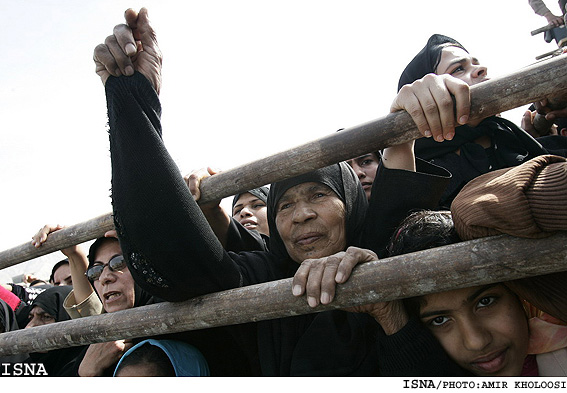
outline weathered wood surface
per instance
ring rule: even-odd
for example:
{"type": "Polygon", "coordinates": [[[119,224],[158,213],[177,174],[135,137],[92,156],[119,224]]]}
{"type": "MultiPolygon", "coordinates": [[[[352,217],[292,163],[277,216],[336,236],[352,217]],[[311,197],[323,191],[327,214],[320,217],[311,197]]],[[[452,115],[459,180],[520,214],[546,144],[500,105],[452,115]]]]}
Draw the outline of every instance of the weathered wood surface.
{"type": "MultiPolygon", "coordinates": [[[[305,173],[328,165],[390,146],[406,142],[421,137],[407,112],[402,111],[341,131],[302,145],[232,169],[206,179],[201,184],[201,203],[217,200],[267,184],[305,173]]],[[[567,57],[562,55],[551,59],[537,63],[511,74],[484,82],[471,88],[471,120],[487,117],[555,95],[567,93],[567,57]]],[[[105,223],[97,229],[90,230],[98,225],[91,221],[84,223],[85,230],[80,229],[80,225],[59,231],[57,238],[66,240],[57,243],[55,234],[38,250],[27,244],[0,253],[0,269],[52,252],[47,249],[55,250],[102,236],[109,228],[110,216],[98,218],[105,223]]]]}
{"type": "Polygon", "coordinates": [[[402,298],[562,271],[567,271],[567,233],[559,233],[545,239],[523,239],[506,236],[499,236],[474,240],[363,264],[357,266],[348,282],[338,287],[336,297],[332,305],[322,306],[312,309],[307,305],[305,297],[295,298],[291,293],[291,278],[202,296],[185,302],[156,304],[127,310],[0,334],[0,355],[50,350],[58,348],[122,339],[157,335],[169,332],[179,332],[297,315],[402,298]]]}
{"type": "Polygon", "coordinates": [[[543,32],[545,32],[551,30],[557,26],[547,24],[549,25],[541,27],[532,31],[531,32],[531,36],[534,36],[543,32]]]}
{"type": "Polygon", "coordinates": [[[111,214],[105,214],[90,220],[70,226],[62,230],[53,233],[49,235],[49,239],[39,248],[35,248],[31,243],[31,236],[34,233],[30,233],[30,241],[19,246],[0,252],[0,269],[8,267],[18,263],[42,256],[63,249],[67,247],[85,242],[101,236],[107,231],[114,229],[113,219],[111,214]]]}

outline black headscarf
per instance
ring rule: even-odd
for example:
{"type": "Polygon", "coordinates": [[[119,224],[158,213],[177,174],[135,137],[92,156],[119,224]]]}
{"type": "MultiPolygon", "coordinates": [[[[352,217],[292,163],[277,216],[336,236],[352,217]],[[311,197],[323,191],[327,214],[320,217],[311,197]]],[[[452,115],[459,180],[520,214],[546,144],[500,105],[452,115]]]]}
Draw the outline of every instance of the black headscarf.
{"type": "MultiPolygon", "coordinates": [[[[43,364],[45,370],[49,376],[63,376],[71,363],[74,361],[77,356],[86,347],[80,346],[52,350],[45,353],[31,353],[25,363],[43,364]]],[[[72,290],[72,286],[56,286],[47,289],[36,297],[32,304],[32,308],[36,306],[40,307],[46,312],[55,318],[56,323],[69,320],[71,319],[65,310],[63,304],[66,297],[72,290]]]]}
{"type": "Polygon", "coordinates": [[[57,322],[63,321],[71,319],[63,306],[63,303],[67,295],[71,292],[72,288],[71,286],[56,286],[47,289],[37,296],[32,304],[32,308],[36,306],[40,307],[47,313],[54,317],[57,322]]]}
{"type": "Polygon", "coordinates": [[[435,73],[437,67],[440,61],[442,49],[448,46],[454,46],[462,49],[469,53],[459,42],[449,37],[439,34],[434,34],[429,39],[425,46],[413,59],[406,67],[402,73],[398,85],[398,92],[405,84],[410,84],[430,73],[435,73]]]}
{"type": "MultiPolygon", "coordinates": [[[[134,281],[134,288],[135,296],[134,307],[137,307],[155,303],[160,302],[158,298],[154,297],[144,290],[134,281]]],[[[88,268],[92,267],[95,261],[95,256],[96,252],[103,242],[110,242],[114,241],[118,243],[118,239],[111,237],[100,237],[90,246],[88,256],[88,262],[89,260],[88,268]]]]}
{"type": "Polygon", "coordinates": [[[353,245],[358,241],[362,227],[368,203],[365,193],[356,175],[352,169],[348,164],[342,162],[337,164],[332,165],[289,179],[284,180],[271,185],[268,197],[268,221],[270,233],[270,251],[281,258],[287,258],[289,257],[284,244],[278,232],[275,221],[277,204],[287,190],[299,184],[309,182],[317,182],[328,186],[335,192],[345,205],[346,216],[345,219],[347,241],[347,245],[353,245]]]}
{"type": "Polygon", "coordinates": [[[233,199],[232,204],[232,208],[234,211],[234,207],[242,195],[246,193],[249,193],[263,201],[265,203],[267,203],[267,199],[269,191],[269,188],[265,186],[247,191],[243,193],[236,194],[233,199]]]}
{"type": "MultiPolygon", "coordinates": [[[[463,186],[469,181],[478,176],[490,171],[518,165],[536,156],[549,153],[545,148],[525,131],[512,122],[497,116],[492,116],[485,119],[476,127],[465,125],[457,127],[453,139],[437,142],[431,138],[420,138],[415,141],[415,155],[420,158],[432,162],[449,170],[453,176],[449,185],[440,202],[440,206],[448,208],[452,200],[463,186]],[[492,147],[486,150],[474,141],[482,136],[489,136],[492,142],[492,147]],[[452,153],[460,149],[459,157],[452,153]]],[[[399,81],[398,90],[404,85],[412,83],[430,73],[435,73],[441,57],[442,50],[448,46],[458,47],[469,53],[458,41],[444,35],[434,34],[429,39],[426,45],[407,66],[402,73],[399,81]]]]}

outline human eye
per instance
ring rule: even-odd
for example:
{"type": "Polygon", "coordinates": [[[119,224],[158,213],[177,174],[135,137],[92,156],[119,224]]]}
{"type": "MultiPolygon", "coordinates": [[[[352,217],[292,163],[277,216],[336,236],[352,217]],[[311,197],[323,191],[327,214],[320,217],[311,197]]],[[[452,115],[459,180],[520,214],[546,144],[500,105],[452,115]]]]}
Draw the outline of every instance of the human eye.
{"type": "Polygon", "coordinates": [[[283,202],[285,203],[281,203],[278,207],[278,211],[282,211],[290,208],[292,204],[289,202],[283,202]]]}
{"type": "Polygon", "coordinates": [[[458,65],[457,67],[452,70],[449,74],[451,75],[464,71],[464,67],[462,65],[458,65]]]}
{"type": "Polygon", "coordinates": [[[312,198],[315,199],[321,198],[326,196],[330,193],[325,189],[315,189],[312,194],[312,198]]]}
{"type": "Polygon", "coordinates": [[[258,204],[254,204],[253,207],[253,208],[257,210],[258,209],[260,209],[266,206],[264,203],[256,203],[258,204]]]}
{"type": "Polygon", "coordinates": [[[241,211],[242,209],[240,208],[233,211],[233,216],[234,216],[238,215],[241,211]]]}
{"type": "Polygon", "coordinates": [[[478,300],[477,306],[480,308],[482,308],[490,306],[497,300],[497,297],[495,296],[485,296],[478,300]]]}
{"type": "Polygon", "coordinates": [[[41,318],[44,322],[56,321],[54,320],[56,319],[52,316],[48,314],[43,314],[41,318]]]}
{"type": "Polygon", "coordinates": [[[440,327],[444,325],[448,322],[449,319],[445,316],[436,316],[436,317],[429,320],[428,324],[431,326],[436,327],[440,327]]]}

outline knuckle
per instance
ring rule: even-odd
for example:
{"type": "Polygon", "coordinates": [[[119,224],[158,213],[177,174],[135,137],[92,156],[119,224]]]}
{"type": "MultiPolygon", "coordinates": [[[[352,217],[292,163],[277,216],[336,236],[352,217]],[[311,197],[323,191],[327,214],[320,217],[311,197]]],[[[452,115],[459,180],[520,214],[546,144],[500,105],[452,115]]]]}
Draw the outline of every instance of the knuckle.
{"type": "Polygon", "coordinates": [[[441,98],[440,97],[438,104],[440,107],[447,108],[452,108],[453,104],[453,100],[449,97],[445,96],[441,98]]]}
{"type": "Polygon", "coordinates": [[[107,47],[106,45],[101,43],[102,44],[99,44],[94,48],[93,55],[94,58],[97,58],[104,53],[106,53],[107,49],[107,47]]]}
{"type": "Polygon", "coordinates": [[[423,111],[427,114],[434,114],[438,112],[438,107],[436,103],[432,102],[428,102],[423,105],[423,111]]]}
{"type": "Polygon", "coordinates": [[[122,34],[124,32],[129,32],[130,30],[130,29],[127,25],[123,24],[119,24],[113,27],[113,34],[116,35],[122,34]]]}
{"type": "Polygon", "coordinates": [[[423,113],[421,108],[418,108],[413,106],[410,108],[408,108],[407,112],[409,113],[412,118],[421,118],[423,113]]]}

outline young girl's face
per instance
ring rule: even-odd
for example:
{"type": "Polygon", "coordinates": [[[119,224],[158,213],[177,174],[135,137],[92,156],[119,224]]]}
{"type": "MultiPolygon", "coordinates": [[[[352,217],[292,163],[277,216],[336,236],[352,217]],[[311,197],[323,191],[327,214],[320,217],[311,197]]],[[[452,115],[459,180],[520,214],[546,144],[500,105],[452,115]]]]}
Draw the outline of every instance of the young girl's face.
{"type": "Polygon", "coordinates": [[[489,79],[487,72],[487,68],[483,66],[479,63],[478,59],[472,56],[460,47],[449,46],[442,49],[440,61],[435,71],[435,73],[439,75],[444,74],[449,74],[465,82],[470,86],[483,82],[489,79]]]}
{"type": "Polygon", "coordinates": [[[519,299],[501,283],[449,291],[437,294],[423,296],[424,303],[420,308],[420,317],[423,322],[439,341],[450,357],[463,368],[479,376],[520,376],[528,346],[528,326],[527,319],[519,299]]]}

